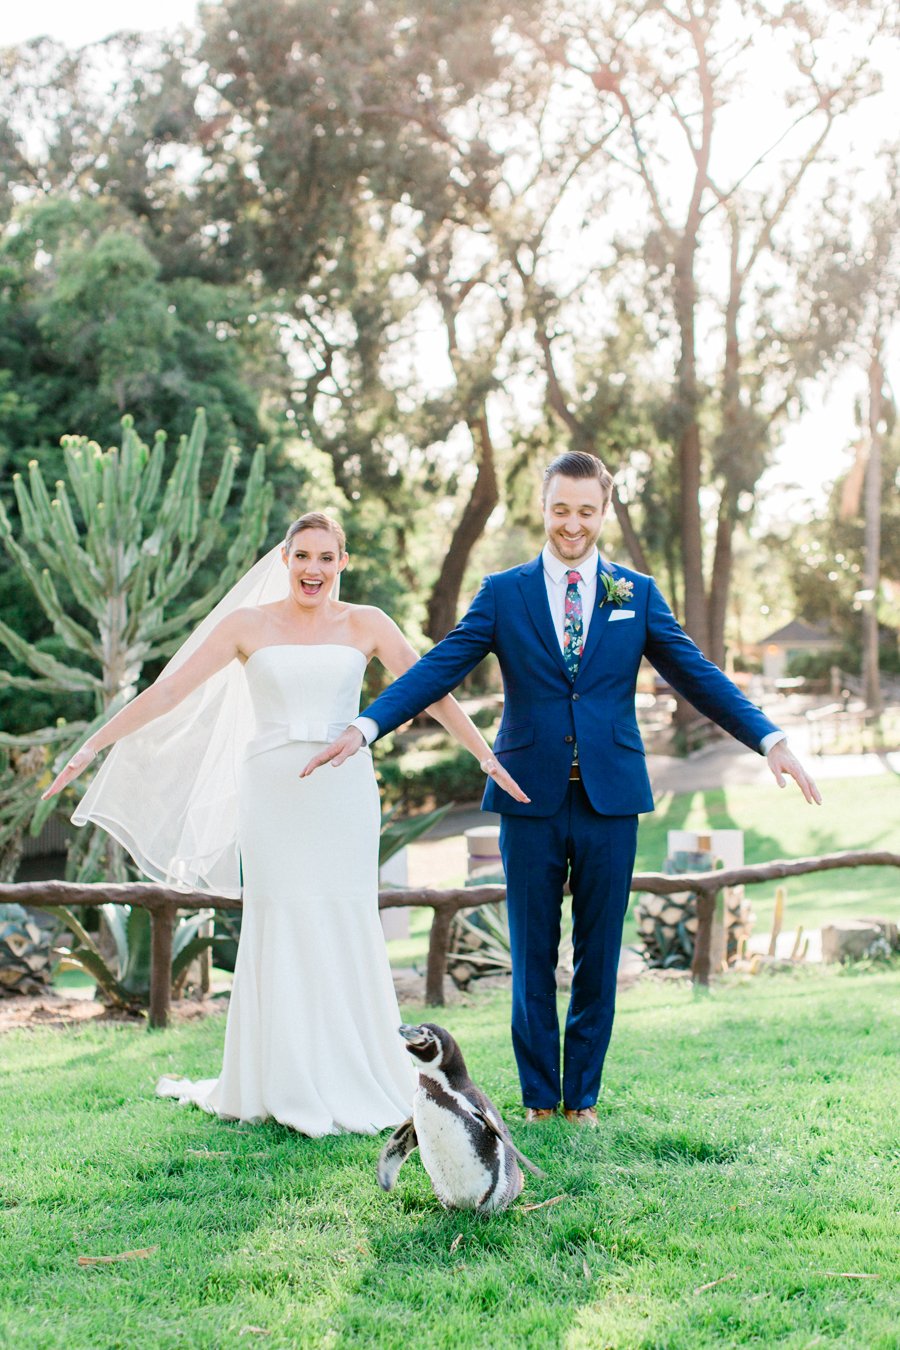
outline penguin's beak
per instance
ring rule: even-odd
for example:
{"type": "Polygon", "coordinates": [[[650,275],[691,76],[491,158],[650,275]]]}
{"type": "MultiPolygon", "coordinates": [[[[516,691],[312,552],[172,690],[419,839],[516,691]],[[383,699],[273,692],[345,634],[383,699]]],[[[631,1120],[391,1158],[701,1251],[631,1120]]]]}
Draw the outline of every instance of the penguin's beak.
{"type": "Polygon", "coordinates": [[[399,1033],[404,1040],[410,1043],[420,1041],[423,1039],[420,1027],[406,1024],[402,1024],[399,1028],[399,1033]]]}

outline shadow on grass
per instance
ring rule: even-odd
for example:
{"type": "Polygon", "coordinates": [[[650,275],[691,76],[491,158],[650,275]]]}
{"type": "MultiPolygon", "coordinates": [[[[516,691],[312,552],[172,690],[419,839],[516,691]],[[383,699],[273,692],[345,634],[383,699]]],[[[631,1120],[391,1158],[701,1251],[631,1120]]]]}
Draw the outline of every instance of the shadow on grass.
{"type": "Polygon", "coordinates": [[[746,1150],[734,1141],[726,1145],[717,1145],[711,1140],[684,1132],[652,1132],[648,1130],[632,1129],[627,1131],[616,1131],[611,1138],[611,1148],[618,1161],[638,1160],[671,1163],[728,1165],[745,1157],[746,1150]]]}

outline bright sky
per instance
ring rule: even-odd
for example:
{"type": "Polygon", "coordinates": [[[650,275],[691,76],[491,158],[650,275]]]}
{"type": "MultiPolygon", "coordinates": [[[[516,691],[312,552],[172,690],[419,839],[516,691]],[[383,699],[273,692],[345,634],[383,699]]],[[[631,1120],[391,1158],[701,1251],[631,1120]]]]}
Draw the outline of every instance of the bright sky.
{"type": "Polygon", "coordinates": [[[12,45],[40,36],[49,36],[75,47],[103,39],[113,32],[125,29],[142,30],[171,29],[193,21],[197,8],[197,0],[80,0],[31,0],[20,7],[7,2],[0,11],[0,45],[12,45]]]}
{"type": "MultiPolygon", "coordinates": [[[[194,21],[199,0],[81,0],[33,0],[20,7],[7,3],[0,10],[0,46],[16,44],[46,34],[74,47],[99,40],[123,28],[141,30],[171,29],[194,21]]],[[[822,488],[847,466],[847,447],[854,435],[853,414],[854,382],[847,375],[816,391],[814,405],[799,423],[787,428],[775,462],[762,483],[771,490],[780,485],[800,484],[800,494],[778,494],[780,509],[807,515],[801,504],[804,499],[821,497],[822,488]]]]}

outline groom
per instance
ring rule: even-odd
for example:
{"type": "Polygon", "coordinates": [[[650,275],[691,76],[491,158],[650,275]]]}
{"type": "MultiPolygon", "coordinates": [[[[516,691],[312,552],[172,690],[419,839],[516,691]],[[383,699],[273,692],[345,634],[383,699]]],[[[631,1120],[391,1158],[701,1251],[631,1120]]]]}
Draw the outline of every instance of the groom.
{"type": "Polygon", "coordinates": [[[600,558],[596,545],[611,498],[613,479],[599,459],[583,452],[557,456],[543,475],[543,511],[547,542],[537,559],[486,579],[460,624],[389,688],[334,743],[311,760],[304,774],[330,760],[336,767],[368,741],[389,732],[449,692],[492,650],[499,658],[506,700],[493,752],[531,800],[519,804],[489,780],[482,806],[501,815],[500,846],[506,877],[513,974],[512,1038],[529,1122],[551,1119],[562,1101],[567,1120],[596,1126],[595,1104],[613,1023],[618,960],[635,854],[638,814],[654,809],[643,746],[635,715],[635,685],[642,657],[646,656],[667,682],[703,713],[753,750],[765,754],[780,787],[790,774],[809,802],[821,800],[816,787],[787,746],[785,737],[684,634],[652,579],[600,558]],[[555,980],[563,887],[568,878],[572,893],[574,973],[565,1031],[561,1078],[555,980]]]}

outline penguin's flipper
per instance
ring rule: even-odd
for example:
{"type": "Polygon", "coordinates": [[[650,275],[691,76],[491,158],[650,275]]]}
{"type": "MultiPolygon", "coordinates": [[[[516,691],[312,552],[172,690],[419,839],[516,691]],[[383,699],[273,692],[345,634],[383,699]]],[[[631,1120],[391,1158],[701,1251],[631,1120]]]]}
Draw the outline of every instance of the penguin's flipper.
{"type": "Polygon", "coordinates": [[[377,1169],[378,1183],[384,1191],[392,1191],[402,1165],[410,1154],[419,1145],[412,1117],[398,1127],[388,1141],[379,1158],[377,1169]]]}
{"type": "Polygon", "coordinates": [[[483,1123],[483,1125],[499,1139],[503,1141],[519,1162],[538,1178],[545,1178],[546,1174],[536,1165],[516,1148],[509,1135],[508,1131],[504,1132],[490,1118],[487,1113],[477,1107],[472,1107],[472,1114],[483,1123]]]}
{"type": "Polygon", "coordinates": [[[546,1173],[529,1159],[508,1140],[507,1145],[511,1150],[518,1161],[523,1166],[534,1175],[539,1178],[546,1178],[546,1173]]]}

